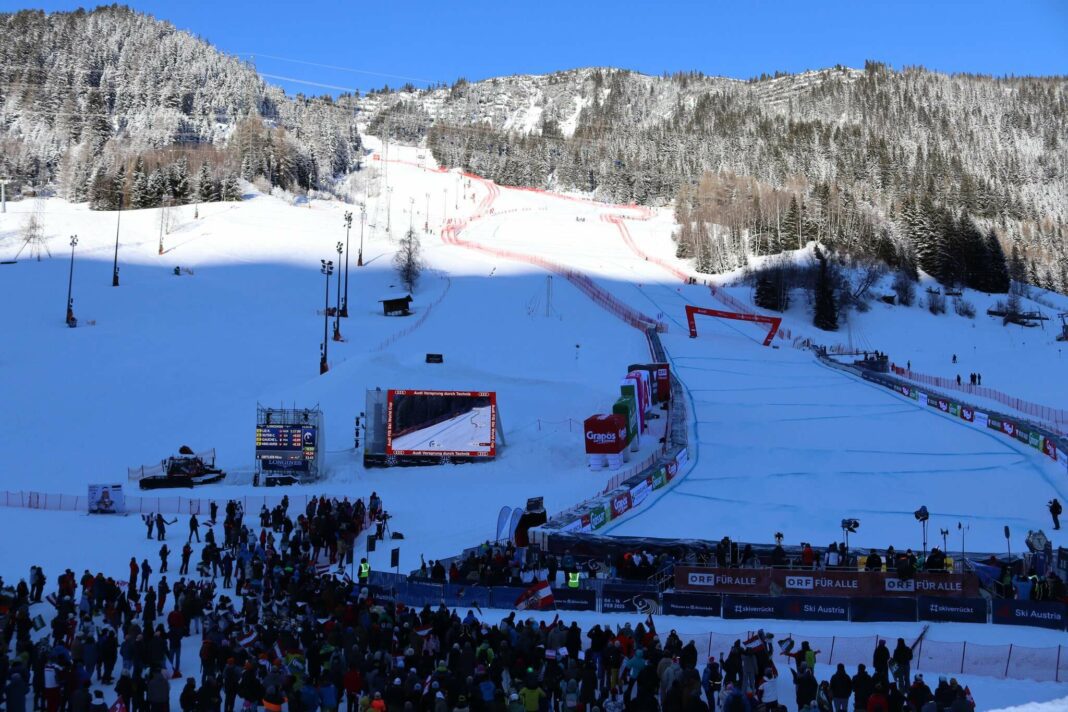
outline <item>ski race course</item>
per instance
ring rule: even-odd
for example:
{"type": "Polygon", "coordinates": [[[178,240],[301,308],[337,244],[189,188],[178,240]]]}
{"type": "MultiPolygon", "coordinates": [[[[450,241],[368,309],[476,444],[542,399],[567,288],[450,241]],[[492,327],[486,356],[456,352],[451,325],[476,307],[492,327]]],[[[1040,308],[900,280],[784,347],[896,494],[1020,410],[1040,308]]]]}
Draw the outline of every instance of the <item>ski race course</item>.
{"type": "MultiPolygon", "coordinates": [[[[156,462],[182,445],[215,449],[228,480],[190,495],[219,499],[265,495],[251,484],[255,404],[322,408],[326,417],[327,479],[288,491],[294,495],[381,496],[403,538],[400,565],[402,572],[494,537],[498,509],[542,495],[550,515],[600,493],[614,473],[586,469],[582,419],[610,410],[627,365],[651,360],[643,328],[662,323],[661,339],[686,396],[691,463],[672,483],[599,534],[770,542],[779,530],[789,544],[839,542],[843,517],[862,521],[851,546],[920,550],[922,537],[911,513],[923,504],[931,510],[930,533],[950,529],[949,551],[960,550],[959,521],[971,551],[1003,551],[1003,525],[1012,528],[1014,551],[1027,530],[1049,528],[1045,502],[1068,497],[1065,470],[1022,443],[969,425],[822,364],[784,338],[764,348],[762,326],[700,317],[697,339],[688,338],[685,305],[727,308],[704,284],[685,284],[692,268],[673,257],[671,211],[601,204],[584,198],[500,187],[477,177],[422,166],[415,149],[391,147],[388,171],[393,194],[368,197],[363,268],[350,267],[349,317],[340,322],[344,342],[329,342],[329,373],[317,373],[325,294],[319,259],[335,259],[347,204],[317,200],[295,204],[250,190],[242,203],[182,207],[159,256],[159,210],[123,212],[119,258],[122,286],[110,287],[116,216],[52,198],[44,202],[43,218],[52,258],[0,266],[0,391],[4,405],[0,428],[5,490],[84,495],[87,483],[124,481],[128,467],[156,462]],[[492,462],[436,467],[366,470],[352,447],[354,418],[364,409],[364,391],[378,387],[495,391],[506,445],[492,462]],[[401,231],[426,223],[432,232],[420,235],[427,269],[415,291],[412,317],[385,318],[377,301],[400,291],[391,261],[401,231]],[[70,262],[69,236],[76,234],[73,310],[85,328],[67,329],[62,316],[70,262]],[[442,364],[426,364],[426,353],[443,353],[442,364]]],[[[984,372],[1002,390],[1054,405],[1068,400],[1060,354],[1049,333],[1009,337],[999,322],[897,311],[881,319],[878,305],[832,339],[883,351],[926,372],[952,378],[954,368],[984,372]]],[[[78,513],[5,508],[3,532],[35,543],[6,549],[1,573],[8,582],[42,561],[49,572],[76,563],[65,559],[71,541],[92,541],[77,565],[123,576],[128,556],[154,557],[139,517],[101,518],[78,513]]],[[[933,625],[932,639],[1039,647],[1068,645],[1065,633],[1008,626],[933,625]]],[[[483,408],[399,438],[397,449],[467,449],[489,425],[483,408]]],[[[1066,697],[1068,684],[966,678],[983,709],[1066,697]]],[[[919,624],[781,624],[806,636],[916,635],[919,624]]],[[[664,626],[699,634],[751,631],[757,622],[667,617],[664,626]]],[[[0,215],[0,260],[13,258],[28,200],[0,215]]],[[[821,341],[797,299],[782,327],[821,341]]],[[[368,556],[374,569],[388,569],[388,546],[368,556]]],[[[648,438],[632,464],[657,452],[656,438],[648,438]]],[[[733,298],[748,301],[748,289],[729,289],[733,298]]]]}

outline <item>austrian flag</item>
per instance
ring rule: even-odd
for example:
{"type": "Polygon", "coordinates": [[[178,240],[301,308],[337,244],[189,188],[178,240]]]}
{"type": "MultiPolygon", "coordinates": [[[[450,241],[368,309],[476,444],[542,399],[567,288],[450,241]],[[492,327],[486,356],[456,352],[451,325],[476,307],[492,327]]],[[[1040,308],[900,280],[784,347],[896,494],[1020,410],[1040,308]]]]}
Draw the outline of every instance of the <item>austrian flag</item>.
{"type": "Polygon", "coordinates": [[[520,595],[515,602],[515,608],[518,610],[535,609],[542,610],[554,607],[555,603],[554,597],[551,589],[547,581],[542,581],[534,584],[520,595]]]}

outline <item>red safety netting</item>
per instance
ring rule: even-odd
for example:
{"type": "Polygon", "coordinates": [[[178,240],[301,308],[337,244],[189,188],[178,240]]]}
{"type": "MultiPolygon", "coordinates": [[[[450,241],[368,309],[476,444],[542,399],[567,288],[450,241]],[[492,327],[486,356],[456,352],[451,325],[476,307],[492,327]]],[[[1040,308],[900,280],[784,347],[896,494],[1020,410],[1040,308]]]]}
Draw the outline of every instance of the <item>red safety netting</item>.
{"type": "Polygon", "coordinates": [[[948,389],[991,400],[1052,426],[1059,432],[1068,434],[1068,411],[1036,403],[1004,393],[998,390],[983,386],[974,386],[969,383],[958,384],[955,378],[946,378],[921,373],[892,364],[892,371],[896,375],[914,382],[933,386],[942,389],[948,389]]]}
{"type": "Polygon", "coordinates": [[[964,645],[962,669],[965,673],[998,678],[1005,677],[1011,645],[983,645],[965,642],[964,645]]]}

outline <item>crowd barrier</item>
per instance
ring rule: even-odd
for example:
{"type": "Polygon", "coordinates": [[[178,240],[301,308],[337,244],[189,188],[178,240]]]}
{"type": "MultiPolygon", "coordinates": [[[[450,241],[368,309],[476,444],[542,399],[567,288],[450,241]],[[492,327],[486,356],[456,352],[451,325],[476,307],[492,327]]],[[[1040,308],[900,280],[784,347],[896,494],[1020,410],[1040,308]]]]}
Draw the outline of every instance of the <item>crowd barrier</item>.
{"type": "MultiPolygon", "coordinates": [[[[148,496],[128,495],[124,497],[125,513],[200,514],[210,512],[210,503],[215,500],[221,511],[227,502],[232,499],[242,502],[245,512],[250,515],[258,513],[263,506],[272,509],[281,504],[284,494],[279,495],[249,496],[226,498],[193,498],[177,496],[148,496]]],[[[0,491],[0,506],[55,511],[88,511],[88,496],[22,491],[0,491]]],[[[313,495],[289,495],[289,510],[302,513],[313,495]]]]}
{"type": "MultiPolygon", "coordinates": [[[[758,597],[680,593],[659,593],[645,584],[624,584],[590,578],[578,590],[559,585],[552,588],[557,611],[632,613],[638,615],[712,616],[725,619],[764,618],[769,620],[934,622],[945,621],[988,622],[1015,625],[1038,625],[1064,630],[1066,622],[1065,605],[1022,601],[996,602],[992,610],[985,599],[837,599],[822,597],[758,597]],[[999,606],[1015,610],[999,611],[999,606]]],[[[973,643],[936,641],[922,638],[914,650],[913,671],[950,675],[969,674],[989,677],[1046,681],[1068,680],[1068,652],[1061,646],[1040,648],[1015,645],[981,645],[973,643]]],[[[386,572],[371,572],[369,585],[378,600],[415,606],[514,609],[525,588],[509,586],[491,587],[459,583],[442,584],[386,572]]],[[[793,636],[775,631],[772,624],[764,626],[780,639],[806,640],[817,653],[817,664],[831,666],[841,663],[852,669],[859,663],[869,665],[878,640],[885,639],[892,649],[897,641],[876,636],[856,637],[793,636]]],[[[694,641],[701,659],[728,653],[735,640],[747,638],[750,634],[728,633],[679,633],[684,643],[694,641]]]]}
{"type": "Polygon", "coordinates": [[[622,483],[648,469],[657,461],[660,456],[660,452],[654,452],[639,462],[621,470],[621,471],[609,479],[602,490],[601,494],[605,494],[619,487],[622,483]]]}
{"type": "Polygon", "coordinates": [[[891,369],[894,374],[906,380],[936,387],[965,393],[999,403],[1030,417],[1040,420],[1061,434],[1068,434],[1068,411],[1043,405],[1009,395],[996,389],[964,383],[958,384],[955,378],[945,378],[921,373],[892,364],[891,369]]]}

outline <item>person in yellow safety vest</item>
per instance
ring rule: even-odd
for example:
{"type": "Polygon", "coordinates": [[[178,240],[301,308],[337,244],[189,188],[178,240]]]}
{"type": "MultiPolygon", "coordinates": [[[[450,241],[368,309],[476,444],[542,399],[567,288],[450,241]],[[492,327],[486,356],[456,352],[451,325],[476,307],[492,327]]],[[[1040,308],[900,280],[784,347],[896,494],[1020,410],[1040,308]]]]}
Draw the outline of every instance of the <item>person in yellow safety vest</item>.
{"type": "Polygon", "coordinates": [[[578,572],[574,571],[568,573],[568,588],[580,588],[580,576],[578,572]]]}
{"type": "Polygon", "coordinates": [[[370,566],[366,558],[361,558],[358,574],[358,580],[360,584],[366,584],[369,578],[370,566]]]}

